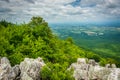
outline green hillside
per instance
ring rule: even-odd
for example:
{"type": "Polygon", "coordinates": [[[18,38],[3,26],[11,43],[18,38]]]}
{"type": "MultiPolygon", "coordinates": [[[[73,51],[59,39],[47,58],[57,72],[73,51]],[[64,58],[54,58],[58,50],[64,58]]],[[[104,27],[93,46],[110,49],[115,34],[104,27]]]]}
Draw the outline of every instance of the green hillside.
{"type": "Polygon", "coordinates": [[[35,58],[39,57],[38,56],[43,58],[48,67],[44,67],[42,73],[41,72],[42,78],[41,76],[42,80],[71,80],[74,78],[71,76],[72,72],[67,72],[66,70],[69,66],[71,63],[76,62],[77,58],[81,57],[85,57],[90,59],[94,59],[102,65],[104,65],[107,63],[116,63],[118,67],[119,65],[119,63],[113,59],[105,59],[96,54],[91,51],[85,50],[75,45],[74,46],[74,41],[70,38],[65,39],[67,40],[60,40],[57,36],[53,35],[51,30],[47,22],[40,17],[33,17],[29,23],[25,24],[13,24],[5,21],[1,21],[0,24],[0,55],[1,57],[5,56],[8,57],[12,65],[18,64],[26,57],[35,58]]]}

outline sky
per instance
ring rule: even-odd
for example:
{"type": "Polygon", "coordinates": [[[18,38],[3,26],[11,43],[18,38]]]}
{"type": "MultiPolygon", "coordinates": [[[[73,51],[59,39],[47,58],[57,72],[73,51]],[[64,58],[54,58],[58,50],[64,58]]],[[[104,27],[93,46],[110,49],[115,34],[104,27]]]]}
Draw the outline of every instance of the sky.
{"type": "Polygon", "coordinates": [[[55,23],[53,22],[105,22],[120,22],[120,0],[0,0],[0,20],[4,20],[3,19],[13,22],[25,22],[29,21],[32,16],[39,16],[43,17],[47,22],[55,23]]]}

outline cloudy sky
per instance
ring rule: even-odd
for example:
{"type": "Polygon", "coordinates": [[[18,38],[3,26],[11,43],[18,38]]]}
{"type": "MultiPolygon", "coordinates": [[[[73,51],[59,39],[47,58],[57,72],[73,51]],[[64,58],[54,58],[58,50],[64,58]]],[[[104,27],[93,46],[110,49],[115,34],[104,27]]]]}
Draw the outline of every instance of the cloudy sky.
{"type": "Polygon", "coordinates": [[[0,19],[5,19],[9,21],[16,22],[18,22],[29,21],[32,16],[42,16],[46,21],[51,22],[85,22],[94,22],[107,21],[111,21],[115,22],[116,21],[120,21],[120,0],[0,0],[0,19]]]}

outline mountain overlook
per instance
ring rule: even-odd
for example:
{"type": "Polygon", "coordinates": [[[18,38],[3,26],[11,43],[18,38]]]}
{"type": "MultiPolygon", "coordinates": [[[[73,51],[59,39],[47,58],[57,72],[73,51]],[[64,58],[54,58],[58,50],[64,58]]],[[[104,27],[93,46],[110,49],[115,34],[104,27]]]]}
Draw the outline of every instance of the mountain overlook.
{"type": "Polygon", "coordinates": [[[28,58],[36,58],[40,57],[45,61],[46,65],[46,66],[50,68],[50,71],[49,69],[45,67],[42,69],[41,76],[42,76],[41,79],[44,80],[74,80],[73,76],[72,78],[73,71],[66,71],[69,66],[73,63],[76,62],[77,58],[83,58],[94,59],[97,63],[98,61],[101,66],[104,66],[109,63],[110,64],[116,64],[119,68],[120,64],[119,66],[120,63],[115,60],[111,58],[107,59],[103,58],[97,54],[91,51],[87,50],[84,49],[75,45],[73,40],[69,36],[68,38],[64,40],[60,40],[57,36],[53,35],[53,34],[47,22],[40,17],[32,17],[31,21],[29,23],[19,24],[15,24],[4,21],[1,21],[0,24],[0,56],[2,57],[6,57],[9,59],[12,66],[19,64],[27,57],[28,58]]]}

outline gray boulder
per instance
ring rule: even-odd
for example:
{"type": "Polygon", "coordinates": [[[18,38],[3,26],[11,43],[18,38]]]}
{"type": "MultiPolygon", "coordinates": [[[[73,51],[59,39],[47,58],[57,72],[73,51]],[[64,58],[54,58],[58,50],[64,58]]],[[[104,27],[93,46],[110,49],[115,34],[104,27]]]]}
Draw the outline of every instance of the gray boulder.
{"type": "Polygon", "coordinates": [[[86,59],[84,58],[78,58],[77,61],[78,64],[86,64],[86,59]]]}
{"type": "Polygon", "coordinates": [[[96,61],[92,59],[88,60],[88,63],[86,62],[87,60],[84,58],[78,58],[77,62],[72,64],[71,65],[69,69],[73,68],[74,70],[74,74],[73,75],[75,79],[76,80],[120,80],[120,68],[116,68],[116,65],[114,64],[113,63],[110,67],[110,64],[107,64],[106,67],[104,67],[100,66],[97,62],[94,62],[96,61]]]}
{"type": "Polygon", "coordinates": [[[25,58],[23,62],[20,63],[20,65],[16,65],[12,67],[11,66],[9,60],[5,57],[1,58],[0,59],[0,80],[40,80],[40,71],[41,69],[45,64],[42,59],[42,58],[39,57],[36,59],[25,58]]]}
{"type": "Polygon", "coordinates": [[[20,80],[20,75],[21,71],[20,70],[19,65],[14,65],[16,66],[12,67],[12,72],[10,73],[13,73],[13,77],[16,77],[13,79],[17,80],[20,80]]]}
{"type": "Polygon", "coordinates": [[[45,64],[42,59],[42,58],[39,57],[36,59],[25,58],[23,62],[20,63],[21,79],[22,80],[40,80],[40,71],[41,69],[45,64]]]}
{"type": "Polygon", "coordinates": [[[4,58],[1,58],[0,63],[0,80],[12,80],[16,79],[17,75],[15,72],[18,71],[16,72],[20,72],[15,68],[14,67],[12,68],[9,61],[6,57],[2,57],[4,58]]]}
{"type": "Polygon", "coordinates": [[[8,57],[3,57],[2,59],[1,57],[0,64],[9,64],[10,66],[10,63],[8,59],[6,58],[8,57]]]}

